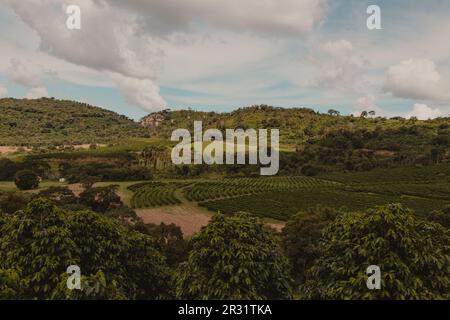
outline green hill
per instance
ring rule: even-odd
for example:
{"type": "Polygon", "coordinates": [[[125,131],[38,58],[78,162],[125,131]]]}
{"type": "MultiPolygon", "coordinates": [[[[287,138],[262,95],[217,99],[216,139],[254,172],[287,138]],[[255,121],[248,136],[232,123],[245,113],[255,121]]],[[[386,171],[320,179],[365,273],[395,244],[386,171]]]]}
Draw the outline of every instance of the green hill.
{"type": "Polygon", "coordinates": [[[146,135],[145,131],[135,122],[124,116],[98,107],[94,107],[84,103],[47,98],[43,98],[35,100],[6,98],[8,99],[0,99],[0,145],[15,146],[60,145],[72,145],[98,143],[110,143],[128,137],[141,137],[146,135]]]}
{"type": "MultiPolygon", "coordinates": [[[[362,171],[378,168],[411,165],[431,165],[443,163],[450,164],[450,118],[440,118],[426,121],[398,118],[341,116],[335,111],[325,114],[319,113],[307,108],[279,108],[263,105],[241,108],[228,113],[204,112],[190,110],[164,111],[151,114],[143,118],[140,124],[116,113],[82,103],[44,98],[35,100],[0,99],[0,145],[12,146],[61,145],[70,145],[100,143],[119,145],[133,141],[140,142],[136,153],[146,149],[140,156],[159,154],[161,145],[165,145],[166,153],[161,157],[165,159],[170,153],[170,137],[173,130],[180,128],[186,128],[192,131],[194,120],[201,120],[205,129],[216,128],[223,130],[230,128],[276,128],[280,129],[281,157],[280,174],[289,174],[315,175],[325,172],[338,170],[353,171],[362,171]]],[[[145,163],[155,162],[151,159],[140,159],[145,163]]],[[[251,171],[256,168],[245,168],[251,171]]]]}
{"type": "Polygon", "coordinates": [[[261,105],[236,110],[230,113],[199,112],[190,110],[166,111],[151,114],[142,120],[142,124],[147,125],[152,136],[159,136],[168,140],[172,131],[177,128],[193,129],[193,121],[198,120],[203,122],[203,129],[214,128],[224,129],[229,128],[278,128],[280,132],[280,140],[282,150],[292,150],[287,154],[282,155],[282,172],[289,174],[303,174],[314,175],[322,171],[335,170],[367,170],[375,168],[402,165],[427,165],[450,162],[450,118],[441,118],[425,121],[414,119],[395,118],[342,116],[333,111],[329,114],[322,114],[306,108],[291,108],[287,109],[261,105]]]}
{"type": "Polygon", "coordinates": [[[261,105],[241,108],[229,113],[203,112],[190,110],[164,111],[150,114],[141,121],[147,126],[152,134],[168,138],[173,130],[177,128],[185,128],[192,129],[194,121],[202,121],[204,129],[211,128],[276,128],[280,129],[280,142],[287,144],[301,144],[311,139],[320,139],[333,132],[342,131],[356,132],[361,130],[366,132],[381,131],[392,131],[410,129],[415,130],[426,129],[432,135],[439,135],[438,129],[448,130],[444,133],[449,134],[450,118],[441,118],[433,120],[423,121],[415,119],[406,119],[399,117],[394,118],[341,116],[333,113],[333,115],[320,113],[308,108],[283,108],[261,105]],[[157,126],[152,123],[157,122],[157,126]]]}

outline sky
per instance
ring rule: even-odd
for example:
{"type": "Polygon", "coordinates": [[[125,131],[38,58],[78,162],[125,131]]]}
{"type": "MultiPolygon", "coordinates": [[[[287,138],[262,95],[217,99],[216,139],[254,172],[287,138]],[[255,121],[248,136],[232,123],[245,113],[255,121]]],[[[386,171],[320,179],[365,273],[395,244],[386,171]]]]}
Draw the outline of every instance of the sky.
{"type": "Polygon", "coordinates": [[[450,0],[398,0],[394,1],[334,0],[97,0],[0,0],[0,97],[37,98],[44,96],[87,102],[138,119],[149,113],[167,108],[176,109],[190,108],[198,110],[225,112],[241,107],[262,104],[284,107],[307,107],[323,112],[332,108],[344,114],[359,114],[362,110],[373,111],[382,116],[416,117],[424,119],[450,115],[450,0]],[[367,8],[372,4],[380,7],[381,29],[369,29],[367,8]],[[80,7],[81,29],[69,29],[66,21],[72,16],[66,12],[72,4],[80,7]]]}

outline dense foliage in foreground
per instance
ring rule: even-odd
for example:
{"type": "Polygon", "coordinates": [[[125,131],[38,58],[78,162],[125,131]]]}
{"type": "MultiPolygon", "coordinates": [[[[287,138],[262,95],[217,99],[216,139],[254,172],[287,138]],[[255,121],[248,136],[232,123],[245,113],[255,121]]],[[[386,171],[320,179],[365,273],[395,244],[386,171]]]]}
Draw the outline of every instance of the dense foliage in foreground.
{"type": "Polygon", "coordinates": [[[169,298],[218,299],[288,299],[293,297],[327,299],[449,299],[450,278],[449,230],[439,223],[448,223],[450,211],[437,212],[423,219],[398,205],[388,205],[361,212],[348,213],[324,208],[319,211],[312,210],[294,215],[280,235],[249,214],[216,215],[209,225],[187,242],[183,239],[181,231],[175,226],[156,226],[125,218],[133,215],[123,207],[103,209],[96,213],[89,210],[73,211],[56,206],[54,201],[68,201],[55,196],[56,191],[49,195],[55,199],[39,198],[32,200],[24,208],[13,213],[0,213],[0,299],[165,299],[169,298]],[[374,263],[381,268],[381,289],[372,291],[366,288],[366,268],[374,263]],[[66,271],[69,265],[80,265],[82,278],[82,290],[68,290],[66,284],[69,276],[66,271]]]}
{"type": "Polygon", "coordinates": [[[450,299],[450,233],[441,225],[415,218],[410,211],[403,208],[399,205],[388,205],[360,213],[343,214],[337,217],[336,221],[327,226],[323,232],[323,237],[318,247],[319,257],[308,271],[307,281],[305,286],[308,298],[332,299],[450,299]],[[378,265],[381,270],[381,290],[367,290],[366,284],[367,276],[364,269],[371,265],[378,265]]]}
{"type": "Polygon", "coordinates": [[[131,231],[117,221],[89,211],[70,212],[60,209],[47,200],[41,198],[32,201],[26,208],[11,215],[0,215],[0,267],[2,295],[11,298],[31,299],[66,298],[92,298],[115,299],[121,298],[136,299],[150,299],[161,298],[167,294],[166,282],[169,278],[169,270],[162,255],[155,248],[154,240],[150,237],[138,232],[131,231]],[[67,276],[66,269],[72,265],[79,265],[82,274],[91,286],[97,286],[101,289],[88,294],[84,291],[69,291],[66,287],[67,276]]]}
{"type": "Polygon", "coordinates": [[[192,249],[189,254],[187,261],[179,266],[176,278],[177,297],[191,299],[289,299],[291,295],[290,279],[288,263],[273,233],[257,219],[247,214],[239,214],[229,217],[217,215],[211,220],[207,227],[192,239],[192,249]]]}

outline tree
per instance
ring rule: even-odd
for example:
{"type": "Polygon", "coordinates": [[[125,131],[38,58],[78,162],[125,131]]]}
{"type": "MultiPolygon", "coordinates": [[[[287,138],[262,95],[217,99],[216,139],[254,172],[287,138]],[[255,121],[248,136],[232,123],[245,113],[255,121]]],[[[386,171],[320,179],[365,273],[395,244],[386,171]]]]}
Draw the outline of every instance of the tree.
{"type": "Polygon", "coordinates": [[[46,162],[42,160],[25,160],[24,162],[19,165],[24,169],[28,169],[35,173],[37,175],[41,177],[47,177],[51,169],[51,166],[46,162]]]}
{"type": "Polygon", "coordinates": [[[331,116],[339,116],[340,114],[340,112],[336,110],[332,109],[329,109],[327,113],[331,116]]]}
{"type": "Polygon", "coordinates": [[[61,280],[53,291],[50,298],[58,300],[123,300],[127,298],[120,290],[116,281],[109,281],[103,272],[99,270],[96,274],[87,276],[82,275],[80,280],[81,288],[80,290],[71,290],[67,288],[67,281],[69,277],[68,273],[63,274],[61,280]]]}
{"type": "Polygon", "coordinates": [[[35,189],[39,186],[40,180],[40,179],[33,171],[29,170],[22,170],[18,172],[17,172],[15,176],[15,183],[18,188],[22,190],[28,190],[35,189]]]}
{"type": "Polygon", "coordinates": [[[0,216],[0,296],[11,294],[11,290],[19,286],[13,275],[17,272],[21,291],[15,298],[32,299],[68,298],[99,298],[155,299],[167,297],[169,290],[169,270],[162,255],[155,248],[154,240],[149,236],[130,230],[118,221],[89,211],[70,212],[60,209],[47,199],[37,197],[25,209],[14,214],[0,216]],[[84,291],[75,293],[65,287],[66,271],[69,265],[78,265],[85,280],[100,289],[92,292],[84,291]]]}
{"type": "Polygon", "coordinates": [[[157,251],[154,239],[146,235],[130,230],[118,221],[89,211],[68,214],[68,227],[77,246],[80,266],[84,275],[95,275],[98,271],[102,271],[109,282],[116,281],[118,287],[122,294],[130,299],[153,299],[165,297],[168,293],[169,269],[163,256],[157,251]]]}
{"type": "Polygon", "coordinates": [[[439,211],[432,211],[426,218],[427,220],[439,223],[440,224],[445,227],[445,228],[450,229],[450,205],[439,211]]]}
{"type": "Polygon", "coordinates": [[[180,227],[174,224],[169,224],[161,223],[160,225],[152,224],[146,224],[139,222],[134,225],[134,229],[145,234],[152,236],[156,241],[157,249],[167,258],[167,263],[171,266],[175,266],[186,260],[188,249],[188,242],[184,240],[182,231],[180,227]]]}
{"type": "Polygon", "coordinates": [[[304,166],[300,170],[302,174],[308,176],[315,176],[319,174],[322,171],[320,167],[318,166],[310,165],[308,164],[304,166]]]}
{"type": "Polygon", "coordinates": [[[73,191],[68,188],[69,187],[57,186],[53,186],[40,192],[39,195],[47,198],[58,204],[59,206],[63,206],[77,203],[78,200],[73,191]]]}
{"type": "Polygon", "coordinates": [[[18,210],[22,209],[27,205],[30,200],[30,195],[26,193],[22,192],[0,192],[0,210],[2,210],[6,213],[12,214],[18,210]]]}
{"type": "Polygon", "coordinates": [[[1,158],[0,161],[0,181],[2,181],[13,180],[14,178],[15,173],[19,170],[18,167],[19,167],[17,163],[6,158],[1,158]]]}
{"type": "Polygon", "coordinates": [[[308,273],[309,280],[304,287],[307,298],[322,299],[448,299],[450,282],[450,239],[448,231],[440,225],[416,218],[411,211],[404,209],[400,204],[391,204],[362,212],[350,213],[339,216],[323,231],[323,240],[320,245],[320,255],[308,273]],[[366,268],[371,265],[378,265],[381,270],[381,290],[368,290],[366,284],[367,279],[366,268]]]}
{"type": "Polygon", "coordinates": [[[362,111],[360,117],[362,118],[366,118],[368,116],[368,112],[366,111],[362,111]]]}
{"type": "Polygon", "coordinates": [[[319,257],[319,242],[323,230],[327,225],[333,221],[339,212],[334,209],[318,207],[307,212],[300,212],[289,219],[282,231],[282,243],[284,251],[291,263],[292,275],[298,284],[304,283],[306,271],[311,267],[314,260],[319,257]]]}
{"type": "Polygon", "coordinates": [[[287,299],[291,297],[289,270],[288,261],[283,255],[276,237],[271,230],[256,218],[244,213],[239,213],[233,216],[215,215],[207,226],[191,239],[192,248],[189,253],[187,262],[180,264],[176,278],[176,294],[178,298],[187,299],[287,299]]]}
{"type": "Polygon", "coordinates": [[[20,296],[23,289],[22,284],[19,277],[19,273],[15,270],[10,269],[6,270],[4,269],[0,269],[0,300],[13,300],[20,296]]]}
{"type": "Polygon", "coordinates": [[[104,213],[111,210],[115,209],[123,205],[121,200],[117,193],[118,186],[114,185],[103,187],[96,187],[87,189],[79,195],[80,202],[88,206],[93,210],[97,212],[104,213]]]}
{"type": "Polygon", "coordinates": [[[95,183],[100,181],[102,180],[98,177],[90,176],[86,176],[81,179],[81,184],[82,186],[85,190],[88,189],[92,188],[95,183]]]}
{"type": "Polygon", "coordinates": [[[142,223],[142,219],[138,216],[134,210],[126,206],[122,205],[123,206],[116,207],[106,212],[106,216],[118,219],[120,221],[128,225],[140,224],[142,223]]]}
{"type": "Polygon", "coordinates": [[[368,112],[368,115],[372,117],[374,117],[376,114],[376,112],[372,110],[368,112]]]}
{"type": "Polygon", "coordinates": [[[19,211],[13,215],[7,215],[0,229],[0,269],[10,269],[19,271],[19,277],[24,281],[25,287],[20,298],[33,298],[44,299],[50,295],[51,290],[59,281],[59,277],[69,265],[78,264],[75,255],[77,248],[68,231],[64,226],[64,214],[62,210],[54,206],[48,200],[38,199],[31,202],[23,211],[19,211]]]}

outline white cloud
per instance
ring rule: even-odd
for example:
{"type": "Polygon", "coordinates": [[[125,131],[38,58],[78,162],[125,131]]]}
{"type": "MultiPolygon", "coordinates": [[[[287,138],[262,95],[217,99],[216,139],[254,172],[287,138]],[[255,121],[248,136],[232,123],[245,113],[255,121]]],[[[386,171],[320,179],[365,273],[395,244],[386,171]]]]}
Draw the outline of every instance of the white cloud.
{"type": "MultiPolygon", "coordinates": [[[[0,35],[0,72],[10,77],[11,80],[17,83],[13,78],[13,61],[21,65],[20,68],[24,68],[28,71],[24,74],[28,79],[32,73],[38,80],[31,79],[27,81],[18,81],[23,83],[32,82],[42,82],[41,80],[44,75],[50,76],[56,79],[86,86],[111,87],[115,86],[112,82],[103,72],[70,63],[50,55],[44,52],[40,52],[33,48],[26,48],[21,45],[19,46],[8,41],[0,35]]],[[[10,27],[14,30],[21,27],[19,26],[24,24],[16,21],[10,27]]],[[[27,26],[28,33],[33,34],[27,26]]],[[[30,37],[25,39],[32,41],[30,37]]]]}
{"type": "Polygon", "coordinates": [[[205,25],[210,27],[241,32],[246,31],[259,36],[272,36],[281,37],[302,36],[309,33],[324,20],[327,9],[327,0],[267,0],[263,1],[257,0],[230,0],[226,1],[220,0],[203,0],[135,1],[111,0],[110,2],[123,8],[131,9],[141,17],[141,29],[148,31],[161,36],[167,36],[176,32],[191,32],[199,29],[198,25],[205,25]]]}
{"type": "MultiPolygon", "coordinates": [[[[166,104],[159,93],[158,80],[163,75],[165,85],[208,93],[210,88],[216,86],[216,93],[237,94],[235,81],[216,81],[217,87],[209,78],[232,77],[244,70],[274,54],[280,47],[273,42],[266,38],[274,35],[278,38],[305,36],[324,20],[326,11],[326,0],[288,0],[281,2],[273,0],[263,1],[251,0],[243,2],[236,0],[226,2],[213,0],[129,1],[78,0],[73,3],[80,5],[82,16],[82,30],[67,30],[65,23],[66,15],[59,0],[31,0],[24,2],[8,0],[9,4],[24,23],[34,30],[39,37],[41,51],[70,63],[101,71],[108,75],[113,75],[112,80],[128,102],[147,110],[157,110],[166,104]]],[[[237,86],[240,91],[251,91],[272,84],[261,76],[247,80],[241,75],[241,82],[249,83],[251,87],[237,86]]],[[[255,70],[249,70],[249,78],[255,75],[255,70]]],[[[58,76],[63,77],[62,72],[58,72],[58,76]]]]}
{"type": "Polygon", "coordinates": [[[138,106],[145,110],[152,112],[156,111],[160,111],[166,107],[166,103],[159,93],[159,87],[152,81],[148,79],[140,79],[129,77],[124,76],[119,74],[113,74],[112,77],[116,82],[119,90],[130,104],[138,106]]]}
{"type": "Polygon", "coordinates": [[[6,97],[8,93],[8,92],[7,88],[1,85],[0,86],[0,98],[6,97]]]}
{"type": "Polygon", "coordinates": [[[401,24],[390,24],[389,33],[365,31],[365,8],[344,1],[334,2],[323,0],[230,0],[225,2],[221,0],[74,0],[66,4],[80,4],[82,11],[82,29],[70,31],[65,27],[65,14],[62,0],[5,0],[0,2],[0,20],[4,22],[0,31],[0,73],[9,75],[12,81],[23,84],[31,88],[43,87],[50,67],[57,80],[89,86],[116,87],[128,102],[149,111],[157,110],[166,105],[159,91],[159,85],[176,89],[164,94],[170,101],[181,106],[202,104],[227,108],[260,102],[286,106],[302,104],[339,106],[349,112],[356,110],[375,110],[377,115],[386,114],[377,104],[372,93],[398,114],[403,114],[405,110],[395,104],[402,98],[413,98],[444,111],[450,100],[445,80],[450,72],[450,44],[435,35],[450,25],[441,4],[431,12],[418,13],[413,6],[404,9],[407,14],[401,24]],[[379,92],[384,83],[384,91],[391,92],[393,97],[387,100],[379,92]],[[318,28],[325,19],[327,14],[331,14],[326,29],[318,28]],[[410,29],[421,20],[421,28],[412,34],[410,29]],[[15,70],[9,64],[12,57],[20,64],[15,70]],[[408,58],[425,56],[430,60],[413,59],[408,65],[408,58]]]}
{"type": "MultiPolygon", "coordinates": [[[[123,11],[117,10],[104,1],[79,0],[75,2],[82,8],[82,30],[69,30],[66,26],[67,15],[64,10],[64,6],[59,0],[30,0],[25,2],[13,1],[7,1],[18,16],[31,28],[37,33],[40,39],[40,50],[70,63],[109,73],[116,73],[128,78],[134,78],[136,83],[143,80],[147,85],[152,82],[151,87],[156,87],[155,79],[160,71],[163,53],[150,36],[135,33],[136,25],[135,16],[123,11]]],[[[138,105],[148,110],[159,107],[155,105],[142,105],[143,100],[150,104],[158,99],[142,99],[143,94],[133,90],[138,96],[128,100],[142,102],[138,105]]],[[[36,87],[38,83],[27,83],[36,87]]]]}
{"type": "Polygon", "coordinates": [[[32,87],[37,87],[42,85],[41,77],[43,74],[42,70],[37,65],[32,63],[28,61],[23,61],[15,59],[17,58],[12,58],[10,62],[9,74],[12,80],[18,84],[25,86],[32,87]]]}
{"type": "Polygon", "coordinates": [[[47,70],[42,66],[41,66],[36,63],[32,63],[27,60],[21,60],[14,58],[12,58],[10,64],[8,71],[11,79],[16,83],[30,88],[30,89],[25,96],[25,98],[30,99],[35,99],[48,96],[48,92],[43,83],[42,77],[46,75],[55,76],[57,75],[51,70],[47,70]]]}
{"type": "Polygon", "coordinates": [[[376,116],[389,116],[389,114],[382,109],[382,108],[377,105],[376,101],[376,97],[372,94],[368,94],[368,95],[362,97],[357,100],[356,105],[356,109],[353,113],[354,116],[360,116],[363,111],[375,111],[376,116]]]}
{"type": "Polygon", "coordinates": [[[440,75],[436,69],[436,65],[433,61],[426,59],[409,59],[403,61],[396,65],[390,67],[387,73],[384,85],[384,92],[390,92],[397,97],[409,99],[442,100],[450,99],[450,96],[445,88],[440,75]]]}
{"type": "Polygon", "coordinates": [[[319,46],[319,48],[313,54],[312,60],[318,67],[318,73],[313,81],[313,85],[320,88],[344,88],[353,87],[356,80],[364,64],[364,60],[363,57],[356,53],[352,44],[352,43],[346,40],[340,40],[327,42],[319,46]]]}
{"type": "Polygon", "coordinates": [[[142,77],[154,76],[153,60],[157,57],[157,52],[145,38],[141,39],[136,37],[133,33],[134,22],[132,17],[125,13],[113,10],[103,2],[95,2],[87,0],[78,0],[77,3],[81,8],[83,22],[81,30],[69,30],[66,26],[67,15],[61,2],[57,0],[30,0],[25,2],[11,1],[9,3],[19,17],[40,36],[40,49],[66,61],[96,69],[123,73],[129,76],[142,77]]]}
{"type": "Polygon", "coordinates": [[[420,120],[424,120],[433,119],[438,117],[443,116],[443,114],[440,109],[436,108],[434,109],[424,104],[414,104],[413,109],[409,112],[404,115],[405,118],[409,118],[414,117],[418,118],[420,120]]]}
{"type": "Polygon", "coordinates": [[[375,96],[371,94],[368,95],[360,98],[359,98],[357,102],[357,107],[363,110],[368,110],[377,109],[375,96]]]}
{"type": "Polygon", "coordinates": [[[26,94],[26,98],[29,99],[36,99],[44,97],[47,97],[48,95],[47,89],[44,87],[34,87],[26,94]]]}
{"type": "MultiPolygon", "coordinates": [[[[216,38],[197,36],[187,45],[185,44],[164,42],[165,64],[161,77],[162,83],[182,89],[209,93],[226,94],[233,94],[238,90],[249,91],[262,82],[266,83],[274,81],[265,77],[255,77],[255,73],[261,72],[263,68],[269,67],[267,60],[283,52],[283,45],[276,41],[269,41],[246,34],[237,35],[229,32],[216,33],[216,38]]],[[[277,72],[274,67],[271,72],[277,72]]]]}

